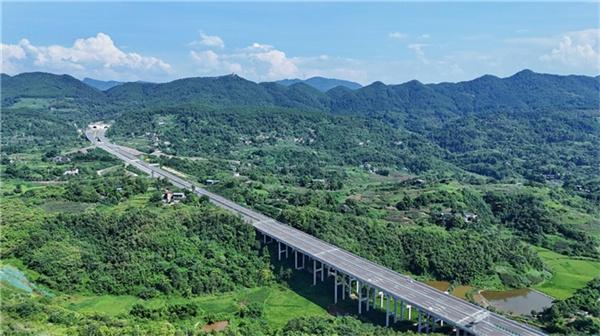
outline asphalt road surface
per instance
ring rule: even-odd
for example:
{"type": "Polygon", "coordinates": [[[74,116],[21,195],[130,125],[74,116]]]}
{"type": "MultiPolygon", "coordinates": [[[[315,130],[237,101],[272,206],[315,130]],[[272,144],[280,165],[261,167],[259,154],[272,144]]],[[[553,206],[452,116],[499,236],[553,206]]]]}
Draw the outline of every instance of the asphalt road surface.
{"type": "Polygon", "coordinates": [[[441,291],[358,256],[250,209],[241,206],[231,201],[197,186],[190,182],[159,167],[153,166],[139,159],[134,150],[113,144],[105,137],[106,126],[102,125],[90,126],[85,132],[87,137],[93,144],[114,155],[125,162],[152,176],[165,178],[178,187],[194,191],[199,195],[205,195],[216,205],[239,214],[243,219],[254,226],[257,230],[314,259],[336,270],[409,304],[415,309],[425,310],[433,316],[474,335],[523,336],[546,335],[538,329],[509,319],[441,291]]]}

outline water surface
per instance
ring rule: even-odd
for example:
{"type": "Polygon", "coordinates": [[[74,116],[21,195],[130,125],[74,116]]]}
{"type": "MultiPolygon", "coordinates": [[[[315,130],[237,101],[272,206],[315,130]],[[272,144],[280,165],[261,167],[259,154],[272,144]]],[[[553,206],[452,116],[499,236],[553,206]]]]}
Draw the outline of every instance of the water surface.
{"type": "Polygon", "coordinates": [[[524,289],[519,289],[503,291],[484,291],[481,293],[486,300],[490,303],[490,305],[501,311],[517,315],[530,315],[532,310],[538,312],[539,312],[548,307],[551,306],[553,299],[550,297],[534,290],[523,288],[524,289]]]}

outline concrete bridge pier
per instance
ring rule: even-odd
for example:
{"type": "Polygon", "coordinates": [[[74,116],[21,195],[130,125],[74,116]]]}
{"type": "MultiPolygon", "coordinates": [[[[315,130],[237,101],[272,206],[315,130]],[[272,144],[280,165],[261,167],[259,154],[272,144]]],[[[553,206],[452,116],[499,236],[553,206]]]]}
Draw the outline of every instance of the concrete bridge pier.
{"type": "Polygon", "coordinates": [[[388,294],[386,297],[387,306],[386,307],[386,319],[385,321],[386,327],[389,327],[390,321],[390,317],[394,316],[393,317],[393,321],[395,322],[396,320],[396,316],[397,312],[396,308],[397,308],[396,302],[396,298],[388,294]],[[392,313],[391,309],[391,302],[393,299],[394,303],[393,307],[394,309],[392,313]]]}
{"type": "Polygon", "coordinates": [[[406,305],[405,302],[401,301],[400,302],[400,319],[403,320],[404,320],[405,316],[405,309],[406,305]]]}
{"type": "Polygon", "coordinates": [[[368,313],[370,306],[371,302],[370,301],[370,297],[371,287],[367,286],[366,289],[366,310],[368,313]]]}
{"type": "Polygon", "coordinates": [[[393,318],[393,322],[396,323],[397,321],[398,305],[398,299],[394,297],[394,304],[393,309],[394,313],[393,318]]]}
{"type": "Polygon", "coordinates": [[[287,245],[285,245],[280,242],[278,242],[278,260],[281,261],[281,258],[282,254],[285,254],[286,260],[288,257],[288,249],[287,245]],[[282,245],[285,246],[285,249],[282,249],[282,245]]]}
{"type": "Polygon", "coordinates": [[[362,306],[363,302],[365,302],[366,310],[368,311],[369,304],[368,297],[368,293],[369,287],[366,287],[367,291],[367,295],[365,298],[363,295],[363,290],[364,286],[360,284],[361,283],[357,280],[356,279],[357,283],[358,305],[358,314],[362,314],[362,306]]]}
{"type": "Polygon", "coordinates": [[[429,334],[431,329],[432,329],[431,322],[432,322],[431,317],[429,313],[426,313],[425,318],[425,325],[426,333],[429,334]]]}
{"type": "Polygon", "coordinates": [[[360,285],[358,281],[357,282],[356,286],[358,298],[358,314],[360,315],[362,312],[362,299],[363,301],[362,294],[362,288],[360,288],[360,285]]]}
{"type": "Polygon", "coordinates": [[[321,274],[321,281],[323,281],[323,276],[324,266],[321,262],[319,268],[317,268],[317,260],[313,259],[313,286],[316,285],[317,281],[317,272],[320,272],[321,274]]]}
{"type": "Polygon", "coordinates": [[[342,286],[342,300],[345,300],[347,287],[346,281],[346,277],[343,273],[341,274],[342,280],[341,282],[342,286]]]}
{"type": "Polygon", "coordinates": [[[296,250],[294,250],[295,265],[295,269],[297,270],[304,269],[305,267],[305,255],[301,253],[301,264],[298,263],[298,256],[299,252],[296,250]]]}
{"type": "Polygon", "coordinates": [[[340,282],[337,275],[337,271],[335,269],[334,271],[334,304],[337,304],[338,300],[338,288],[341,283],[340,282]]]}

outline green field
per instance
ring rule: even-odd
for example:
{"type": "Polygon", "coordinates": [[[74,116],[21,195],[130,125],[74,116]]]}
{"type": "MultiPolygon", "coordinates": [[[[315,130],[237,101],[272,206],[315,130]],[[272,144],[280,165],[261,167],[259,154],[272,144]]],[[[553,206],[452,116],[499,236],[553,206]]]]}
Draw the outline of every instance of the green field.
{"type": "Polygon", "coordinates": [[[327,316],[326,310],[304,297],[290,290],[280,286],[274,286],[246,289],[218,295],[210,295],[193,298],[173,297],[159,298],[148,300],[143,300],[134,296],[114,296],[110,295],[94,296],[66,296],[58,299],[60,305],[66,308],[83,313],[100,313],[112,316],[117,316],[128,313],[132,306],[137,303],[142,303],[151,307],[156,308],[170,304],[195,302],[204,313],[221,314],[234,314],[239,310],[240,304],[258,303],[264,305],[264,317],[268,324],[276,328],[284,326],[287,321],[300,316],[327,316]]]}
{"type": "Polygon", "coordinates": [[[591,259],[579,258],[571,257],[562,255],[543,248],[536,248],[540,256],[543,260],[550,268],[553,274],[552,278],[533,287],[539,290],[558,299],[564,299],[571,296],[576,290],[582,288],[595,277],[600,276],[600,261],[596,261],[591,259]]]}

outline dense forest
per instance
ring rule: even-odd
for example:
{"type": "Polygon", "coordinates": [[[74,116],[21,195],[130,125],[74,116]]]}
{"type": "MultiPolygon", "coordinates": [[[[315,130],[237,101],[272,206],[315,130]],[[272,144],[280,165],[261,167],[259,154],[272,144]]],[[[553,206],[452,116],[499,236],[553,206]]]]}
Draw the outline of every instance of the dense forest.
{"type": "Polygon", "coordinates": [[[539,286],[551,294],[570,288],[552,307],[528,320],[555,333],[598,333],[597,280],[600,255],[600,181],[598,177],[600,137],[599,77],[545,75],[525,70],[507,78],[487,76],[461,83],[425,84],[413,81],[396,86],[377,82],[354,90],[342,87],[319,90],[304,83],[255,83],[236,76],[183,79],[163,84],[125,83],[101,92],[71,77],[40,73],[2,76],[3,137],[0,170],[3,180],[2,264],[16,265],[39,286],[57,294],[56,299],[40,294],[29,296],[3,285],[2,315],[10,321],[2,327],[8,333],[54,325],[59,333],[95,334],[195,332],[200,326],[228,320],[224,334],[305,335],[401,335],[404,331],[385,329],[351,318],[303,317],[274,322],[262,308],[239,299],[222,314],[197,305],[194,300],[222,293],[238,293],[254,288],[294,287],[292,276],[273,262],[248,225],[191,194],[181,204],[165,205],[161,194],[170,187],[165,181],[152,180],[98,149],[89,149],[81,130],[92,121],[103,120],[111,124],[107,137],[145,153],[141,158],[178,172],[216,192],[369,259],[421,280],[447,280],[452,286],[469,285],[474,289],[464,298],[472,300],[478,289],[501,289],[539,286]],[[75,309],[76,296],[136,298],[116,315],[91,314],[75,309]],[[560,254],[573,263],[590,263],[591,269],[574,288],[540,251],[560,254]]]}

